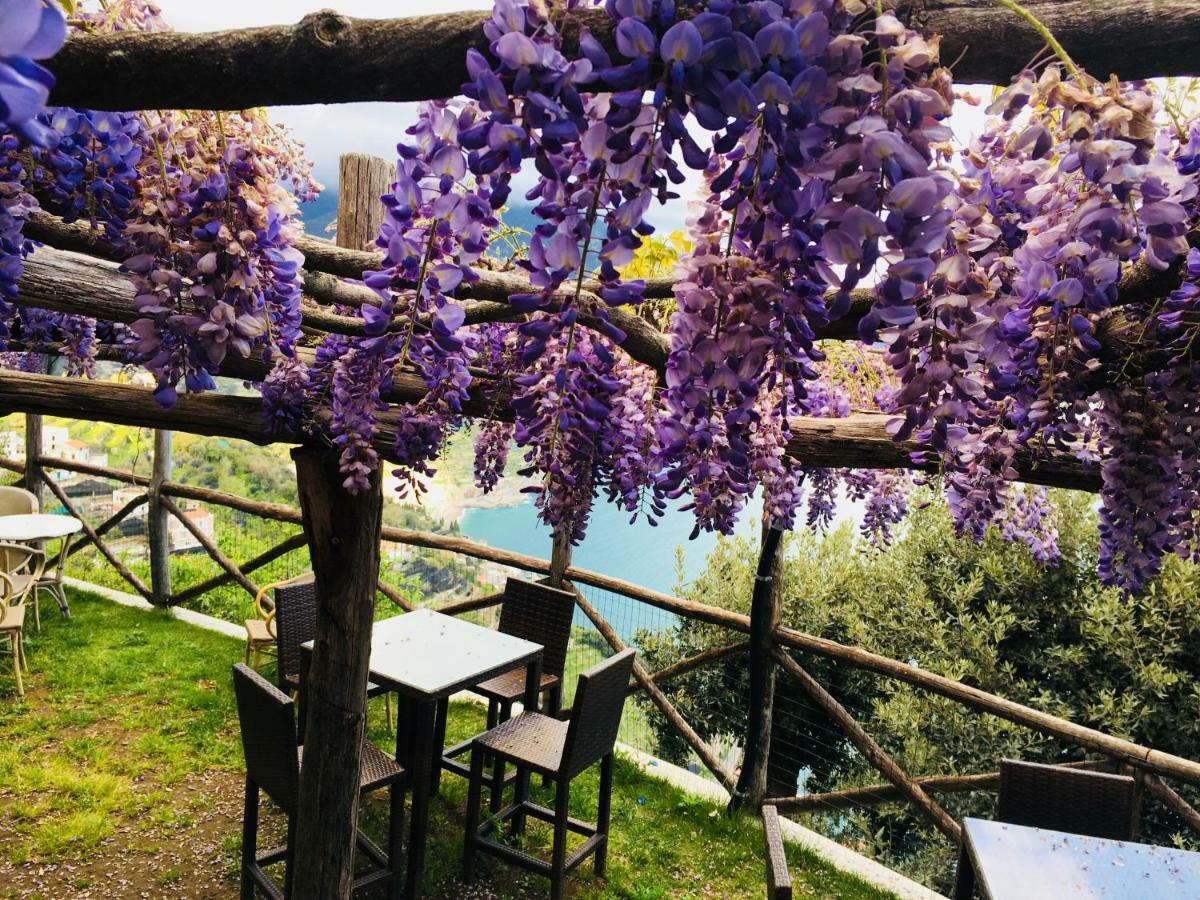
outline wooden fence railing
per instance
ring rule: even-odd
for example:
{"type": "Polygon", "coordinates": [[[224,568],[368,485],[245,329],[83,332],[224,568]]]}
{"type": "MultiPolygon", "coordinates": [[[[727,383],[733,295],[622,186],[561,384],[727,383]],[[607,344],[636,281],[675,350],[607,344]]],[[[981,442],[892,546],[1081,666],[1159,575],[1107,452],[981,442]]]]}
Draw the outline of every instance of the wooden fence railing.
{"type": "MultiPolygon", "coordinates": [[[[608,575],[572,566],[565,570],[566,585],[575,591],[578,607],[613,651],[624,649],[623,639],[579,587],[597,588],[674,615],[728,630],[730,641],[679,660],[654,673],[636,664],[630,694],[643,693],[717,781],[733,794],[739,785],[736,777],[666,695],[662,685],[685,674],[747,653],[776,667],[781,676],[791,679],[884,779],[886,783],[806,796],[748,798],[756,806],[765,800],[791,816],[906,801],[951,842],[959,841],[960,827],[935,798],[946,794],[997,790],[998,776],[993,772],[914,777],[907,774],[803,664],[803,656],[821,657],[947,698],[976,713],[987,713],[1097,755],[1095,759],[1073,764],[1135,773],[1146,793],[1160,801],[1189,830],[1200,836],[1200,814],[1165,779],[1200,785],[1200,763],[1127,741],[1020,704],[906,663],[779,625],[776,609],[768,628],[756,628],[751,616],[655,591],[608,575]]],[[[112,468],[38,454],[31,463],[0,457],[0,469],[11,471],[49,491],[68,512],[84,522],[83,535],[61,549],[69,558],[91,544],[134,591],[151,601],[166,605],[188,604],[214,589],[234,582],[252,596],[259,588],[251,576],[267,564],[306,547],[302,533],[290,536],[242,563],[233,560],[185,514],[178,501],[191,501],[230,509],[269,521],[301,524],[301,510],[287,505],[257,501],[218,490],[180,483],[161,476],[153,479],[112,468]],[[166,516],[146,519],[152,527],[164,527],[167,516],[177,519],[221,570],[218,575],[174,591],[161,584],[146,585],[125,563],[105,538],[127,516],[156,497],[166,516]],[[89,524],[61,484],[51,474],[54,470],[106,479],[142,489],[97,525],[89,524]]],[[[459,536],[383,527],[383,541],[458,554],[539,575],[549,574],[552,561],[488,546],[459,536]]],[[[503,599],[499,594],[449,601],[433,608],[452,616],[495,606],[503,599]]],[[[407,612],[415,604],[381,579],[378,591],[407,612]]],[[[169,552],[169,544],[149,534],[150,553],[169,552]]],[[[746,708],[747,723],[763,718],[760,710],[746,708]]],[[[37,448],[40,442],[32,438],[26,446],[37,448]]],[[[742,760],[743,769],[755,761],[742,760]]]]}

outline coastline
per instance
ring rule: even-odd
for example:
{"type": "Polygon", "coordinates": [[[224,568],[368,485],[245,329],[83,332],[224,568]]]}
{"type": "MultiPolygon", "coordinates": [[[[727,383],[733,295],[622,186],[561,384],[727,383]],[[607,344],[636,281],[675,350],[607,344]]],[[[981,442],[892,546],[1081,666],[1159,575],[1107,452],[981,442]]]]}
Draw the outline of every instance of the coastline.
{"type": "MultiPolygon", "coordinates": [[[[529,501],[529,496],[521,490],[533,481],[507,475],[488,493],[483,493],[471,479],[465,481],[455,478],[451,469],[446,468],[440,470],[424,483],[425,490],[419,503],[391,500],[409,506],[418,506],[445,526],[459,525],[468,510],[516,507],[529,501]]],[[[389,474],[385,482],[385,496],[395,497],[394,485],[389,474]]]]}

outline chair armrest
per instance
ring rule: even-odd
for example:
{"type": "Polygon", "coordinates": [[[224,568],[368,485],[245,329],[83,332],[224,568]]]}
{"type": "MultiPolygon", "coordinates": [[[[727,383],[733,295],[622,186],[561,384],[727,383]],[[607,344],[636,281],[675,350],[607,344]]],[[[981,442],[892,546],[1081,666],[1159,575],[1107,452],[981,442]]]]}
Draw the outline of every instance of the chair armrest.
{"type": "Polygon", "coordinates": [[[0,555],[5,553],[23,555],[24,559],[12,567],[9,574],[15,574],[19,573],[33,562],[33,571],[27,572],[32,576],[34,581],[40,580],[44,571],[46,556],[45,551],[27,544],[7,542],[0,542],[0,555]]]}
{"type": "Polygon", "coordinates": [[[766,858],[768,895],[769,900],[792,900],[792,882],[783,843],[778,813],[775,806],[767,805],[762,808],[766,858]]]}

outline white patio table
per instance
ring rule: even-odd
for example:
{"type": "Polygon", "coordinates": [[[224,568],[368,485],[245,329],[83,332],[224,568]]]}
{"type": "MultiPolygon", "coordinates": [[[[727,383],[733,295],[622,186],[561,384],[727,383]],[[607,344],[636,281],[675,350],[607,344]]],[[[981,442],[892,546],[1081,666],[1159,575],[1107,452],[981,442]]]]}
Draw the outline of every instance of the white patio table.
{"type": "Polygon", "coordinates": [[[62,540],[55,565],[44,572],[36,587],[37,591],[46,590],[54,597],[64,618],[70,618],[70,611],[62,584],[62,579],[66,556],[66,546],[70,536],[80,531],[83,526],[81,521],[73,516],[52,514],[18,514],[0,516],[0,542],[25,543],[38,543],[58,539],[62,540]]]}

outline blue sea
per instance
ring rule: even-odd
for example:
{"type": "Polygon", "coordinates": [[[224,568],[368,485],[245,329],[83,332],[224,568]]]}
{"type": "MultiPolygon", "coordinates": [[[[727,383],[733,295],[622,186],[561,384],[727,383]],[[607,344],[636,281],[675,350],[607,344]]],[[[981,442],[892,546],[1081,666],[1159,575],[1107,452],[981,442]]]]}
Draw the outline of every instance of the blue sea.
{"type": "MultiPolygon", "coordinates": [[[[716,545],[717,536],[706,531],[689,540],[695,522],[691,511],[680,512],[673,505],[655,527],[641,517],[630,525],[630,513],[597,499],[584,541],[574,549],[572,563],[575,567],[592,570],[669,594],[675,592],[681,574],[684,583],[702,573],[707,556],[716,545]],[[677,567],[677,548],[682,554],[682,565],[677,567]]],[[[485,509],[469,509],[459,522],[463,535],[491,546],[542,558],[550,557],[551,541],[549,529],[538,521],[536,508],[530,501],[517,506],[485,509]]],[[[661,629],[675,623],[673,614],[618,596],[584,587],[586,594],[626,642],[639,629],[661,629]]],[[[738,533],[756,534],[761,511],[757,499],[744,511],[738,533]]],[[[586,625],[588,621],[577,612],[577,624],[586,625]]]]}

